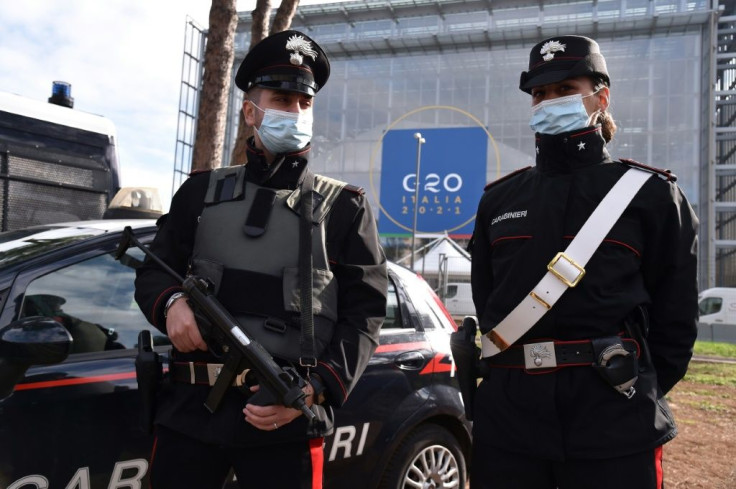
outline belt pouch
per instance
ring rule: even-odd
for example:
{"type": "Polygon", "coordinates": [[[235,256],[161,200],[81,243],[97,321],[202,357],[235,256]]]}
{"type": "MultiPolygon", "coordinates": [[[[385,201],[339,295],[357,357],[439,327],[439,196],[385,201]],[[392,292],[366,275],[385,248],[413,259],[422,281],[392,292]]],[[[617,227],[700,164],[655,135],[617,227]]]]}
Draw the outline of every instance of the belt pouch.
{"type": "Polygon", "coordinates": [[[625,349],[622,340],[617,336],[598,338],[591,340],[595,358],[595,363],[593,367],[601,376],[606,382],[619,392],[626,393],[631,388],[638,378],[638,363],[636,354],[632,353],[625,349]]]}

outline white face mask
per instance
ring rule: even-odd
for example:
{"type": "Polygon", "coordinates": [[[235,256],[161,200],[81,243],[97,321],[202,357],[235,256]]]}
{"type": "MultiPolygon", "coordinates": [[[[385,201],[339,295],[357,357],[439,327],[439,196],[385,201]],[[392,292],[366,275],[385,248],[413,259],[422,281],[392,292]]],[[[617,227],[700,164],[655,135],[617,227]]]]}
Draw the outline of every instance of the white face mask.
{"type": "Polygon", "coordinates": [[[312,139],[313,116],[311,110],[304,113],[297,113],[268,109],[262,109],[251,101],[254,107],[265,113],[260,126],[256,131],[265,148],[273,155],[295,152],[305,148],[312,139]]]}
{"type": "Polygon", "coordinates": [[[589,116],[583,103],[583,98],[595,95],[597,91],[584,97],[580,94],[576,94],[568,96],[545,100],[532,107],[532,114],[529,125],[535,133],[550,134],[557,134],[581,129],[590,126],[594,117],[598,111],[597,110],[589,116]]]}

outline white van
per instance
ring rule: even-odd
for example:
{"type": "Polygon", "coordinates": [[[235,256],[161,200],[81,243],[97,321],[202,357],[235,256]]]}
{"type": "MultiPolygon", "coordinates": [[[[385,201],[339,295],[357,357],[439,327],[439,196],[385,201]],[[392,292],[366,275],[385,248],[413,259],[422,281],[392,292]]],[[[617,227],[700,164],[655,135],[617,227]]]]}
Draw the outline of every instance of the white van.
{"type": "Polygon", "coordinates": [[[698,339],[702,341],[710,341],[719,342],[736,343],[736,288],[730,288],[718,287],[705,290],[699,294],[699,310],[700,314],[698,332],[698,339]]]}
{"type": "Polygon", "coordinates": [[[699,302],[700,322],[707,324],[720,323],[736,325],[736,288],[717,287],[704,290],[699,295],[699,302]]]}
{"type": "Polygon", "coordinates": [[[466,316],[472,316],[476,315],[475,307],[472,298],[471,284],[460,282],[449,282],[447,286],[446,294],[444,296],[445,307],[455,320],[461,319],[466,316]]]}

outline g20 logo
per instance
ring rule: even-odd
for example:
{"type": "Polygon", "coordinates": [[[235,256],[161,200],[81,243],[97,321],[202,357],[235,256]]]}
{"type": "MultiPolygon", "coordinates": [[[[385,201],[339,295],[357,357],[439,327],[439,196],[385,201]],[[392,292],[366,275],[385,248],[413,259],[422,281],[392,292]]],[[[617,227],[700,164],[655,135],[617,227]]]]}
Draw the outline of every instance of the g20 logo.
{"type": "Polygon", "coordinates": [[[500,168],[498,148],[484,123],[464,110],[449,106],[429,106],[416,109],[393,121],[376,145],[371,157],[370,176],[371,189],[380,209],[378,224],[380,235],[404,237],[414,232],[425,233],[447,233],[454,237],[467,237],[472,233],[477,205],[487,179],[487,165],[489,142],[493,145],[497,174],[500,168]],[[408,128],[407,119],[422,111],[436,111],[436,121],[447,120],[451,127],[427,128],[424,122],[420,127],[408,129],[392,129],[399,123],[408,128]],[[380,187],[376,187],[374,162],[380,161],[380,187]],[[468,118],[468,125],[461,125],[462,116],[468,118]],[[380,149],[380,159],[376,158],[380,149]]]}
{"type": "MultiPolygon", "coordinates": [[[[428,173],[424,178],[424,185],[420,190],[433,193],[439,193],[443,190],[450,193],[458,192],[463,187],[463,179],[458,173],[449,173],[443,179],[438,173],[428,173]]],[[[416,192],[416,173],[408,173],[402,180],[403,189],[407,192],[412,193],[416,192]]]]}

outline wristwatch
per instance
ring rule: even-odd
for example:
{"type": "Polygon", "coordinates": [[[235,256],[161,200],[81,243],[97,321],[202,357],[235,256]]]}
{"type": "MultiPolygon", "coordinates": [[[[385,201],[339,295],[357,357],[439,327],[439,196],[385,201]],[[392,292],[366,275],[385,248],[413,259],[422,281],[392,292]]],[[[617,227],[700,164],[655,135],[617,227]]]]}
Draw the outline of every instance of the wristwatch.
{"type": "Polygon", "coordinates": [[[164,309],[164,318],[166,318],[168,313],[169,308],[179,299],[182,298],[187,298],[187,294],[184,292],[180,292],[173,293],[170,297],[166,303],[164,309]]]}
{"type": "Polygon", "coordinates": [[[314,392],[313,395],[313,403],[319,405],[325,403],[325,390],[326,390],[321,378],[315,374],[311,374],[309,378],[309,383],[312,387],[314,392]]]}

